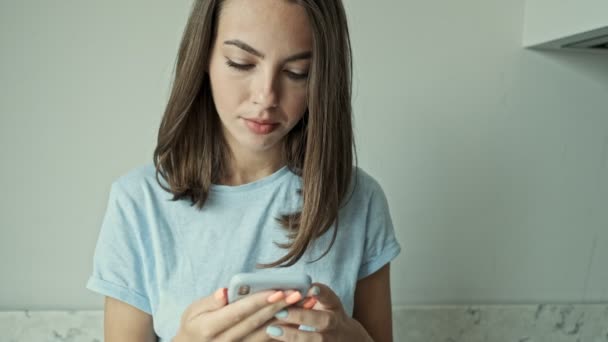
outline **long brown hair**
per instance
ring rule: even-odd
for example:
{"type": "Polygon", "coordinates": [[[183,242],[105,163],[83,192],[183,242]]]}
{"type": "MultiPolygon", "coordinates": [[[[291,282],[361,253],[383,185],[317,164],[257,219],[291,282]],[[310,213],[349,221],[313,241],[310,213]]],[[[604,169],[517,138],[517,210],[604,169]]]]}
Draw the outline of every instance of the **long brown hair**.
{"type": "MultiPolygon", "coordinates": [[[[308,81],[307,111],[299,122],[284,138],[282,153],[289,169],[302,178],[302,189],[298,192],[303,198],[301,211],[282,215],[278,220],[287,232],[290,242],[276,245],[289,251],[276,262],[257,265],[262,268],[291,266],[300,259],[312,241],[327,232],[334,222],[335,227],[330,245],[320,258],[327,254],[335,241],[338,225],[338,212],[347,196],[353,174],[353,163],[356,159],[352,122],[351,93],[352,53],[345,11],[341,0],[284,0],[303,6],[307,12],[313,35],[313,52],[308,81]]],[[[206,72],[217,30],[219,13],[225,0],[195,0],[180,44],[171,94],[162,119],[154,155],[157,182],[166,190],[173,194],[173,200],[188,198],[200,210],[208,198],[210,186],[222,179],[226,172],[229,149],[220,129],[221,125],[212,97],[209,76],[206,72]],[[166,180],[170,188],[165,188],[159,180],[159,174],[166,180]]]]}

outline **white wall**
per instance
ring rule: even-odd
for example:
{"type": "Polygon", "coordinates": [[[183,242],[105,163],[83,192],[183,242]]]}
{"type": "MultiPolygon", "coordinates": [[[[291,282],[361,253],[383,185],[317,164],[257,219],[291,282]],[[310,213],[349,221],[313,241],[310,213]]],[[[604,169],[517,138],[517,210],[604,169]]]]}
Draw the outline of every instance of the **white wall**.
{"type": "MultiPolygon", "coordinates": [[[[431,303],[591,302],[608,300],[608,215],[608,55],[527,51],[521,48],[524,1],[347,0],[355,60],[355,117],[360,165],[379,180],[387,194],[403,252],[392,266],[394,304],[431,303]]],[[[101,298],[83,288],[92,268],[92,256],[111,180],[151,158],[181,34],[191,1],[4,1],[0,2],[0,187],[4,195],[0,201],[0,309],[74,309],[101,308],[101,298]]]]}

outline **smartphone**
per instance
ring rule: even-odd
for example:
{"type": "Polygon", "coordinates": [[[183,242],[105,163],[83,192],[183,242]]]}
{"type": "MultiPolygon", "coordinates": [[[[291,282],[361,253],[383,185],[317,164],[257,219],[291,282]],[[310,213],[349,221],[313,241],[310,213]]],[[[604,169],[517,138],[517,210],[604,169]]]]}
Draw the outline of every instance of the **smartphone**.
{"type": "Polygon", "coordinates": [[[255,273],[240,273],[233,276],[230,281],[228,289],[228,302],[232,303],[249,295],[258,292],[266,290],[298,290],[305,298],[311,285],[311,277],[306,274],[282,274],[263,272],[255,273]]]}

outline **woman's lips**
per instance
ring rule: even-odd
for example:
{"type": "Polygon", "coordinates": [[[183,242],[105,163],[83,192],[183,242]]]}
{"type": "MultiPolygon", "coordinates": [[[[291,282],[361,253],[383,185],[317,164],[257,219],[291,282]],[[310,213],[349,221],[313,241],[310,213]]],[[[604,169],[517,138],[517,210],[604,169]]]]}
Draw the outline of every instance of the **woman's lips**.
{"type": "Polygon", "coordinates": [[[253,133],[263,135],[268,134],[278,128],[279,124],[268,120],[260,120],[248,119],[244,119],[247,126],[253,133]]]}

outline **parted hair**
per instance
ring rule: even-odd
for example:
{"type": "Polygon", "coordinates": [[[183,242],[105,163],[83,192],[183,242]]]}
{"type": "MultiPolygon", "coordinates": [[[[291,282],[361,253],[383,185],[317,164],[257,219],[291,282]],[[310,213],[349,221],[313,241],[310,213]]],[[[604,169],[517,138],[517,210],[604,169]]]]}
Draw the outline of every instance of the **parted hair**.
{"type": "MultiPolygon", "coordinates": [[[[278,0],[294,3],[303,7],[308,15],[313,37],[312,57],[307,84],[307,108],[302,118],[282,140],[283,159],[290,171],[301,177],[302,187],[295,196],[302,196],[301,211],[282,214],[277,220],[286,231],[288,242],[274,244],[288,251],[282,258],[267,264],[257,264],[258,268],[287,267],[296,263],[315,239],[327,232],[334,225],[332,240],[328,248],[316,261],[326,255],[335,242],[338,226],[338,213],[348,194],[356,161],[351,104],[352,82],[352,53],[346,16],[342,0],[278,0]]],[[[211,185],[219,182],[226,173],[230,152],[221,128],[221,123],[212,96],[209,75],[206,71],[217,32],[218,18],[225,0],[195,0],[179,47],[169,99],[162,118],[153,157],[156,170],[156,179],[163,189],[173,194],[172,200],[189,199],[200,211],[208,198],[211,185]],[[163,177],[169,187],[162,186],[158,176],[163,177]]]]}

